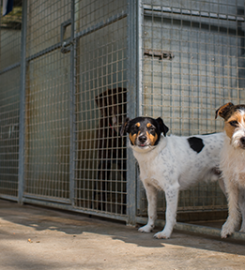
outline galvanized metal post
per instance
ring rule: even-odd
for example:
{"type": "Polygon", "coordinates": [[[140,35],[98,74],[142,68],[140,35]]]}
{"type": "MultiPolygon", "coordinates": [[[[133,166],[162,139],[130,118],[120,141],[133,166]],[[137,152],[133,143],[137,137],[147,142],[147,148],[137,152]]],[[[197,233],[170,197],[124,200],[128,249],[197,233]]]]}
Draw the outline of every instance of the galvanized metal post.
{"type": "MultiPolygon", "coordinates": [[[[127,7],[128,12],[127,21],[127,83],[127,116],[130,118],[135,118],[137,106],[136,101],[136,94],[138,90],[137,87],[137,73],[138,75],[137,66],[137,39],[136,41],[137,33],[137,5],[138,1],[128,0],[127,7]]],[[[135,225],[136,211],[136,164],[131,150],[128,148],[127,155],[127,211],[128,219],[127,223],[131,225],[135,225]]]]}
{"type": "Polygon", "coordinates": [[[27,24],[27,0],[23,0],[22,5],[22,22],[21,45],[21,66],[20,89],[20,102],[19,125],[19,158],[18,181],[18,201],[21,205],[23,203],[24,185],[24,179],[25,153],[24,155],[25,147],[25,102],[26,80],[26,46],[27,24]]]}
{"type": "MultiPolygon", "coordinates": [[[[143,95],[143,61],[142,57],[143,53],[143,43],[142,45],[143,37],[142,38],[143,31],[142,29],[143,25],[143,21],[144,17],[142,5],[142,0],[138,0],[137,3],[137,17],[138,19],[136,23],[137,23],[137,64],[138,68],[137,72],[138,77],[137,86],[137,115],[143,115],[143,103],[142,99],[143,95]]],[[[139,175],[137,175],[136,181],[137,185],[136,194],[136,200],[135,198],[136,204],[137,212],[138,214],[138,210],[141,206],[142,198],[142,188],[141,188],[143,185],[139,177],[139,175]]]]}
{"type": "Polygon", "coordinates": [[[138,83],[137,81],[138,87],[138,92],[137,101],[138,99],[137,113],[138,115],[142,115],[143,113],[143,104],[142,100],[143,86],[143,73],[142,75],[143,67],[143,63],[142,59],[143,51],[142,36],[143,30],[142,32],[143,22],[143,17],[142,4],[142,0],[138,0],[137,3],[138,3],[137,8],[137,19],[138,17],[137,24],[137,53],[138,59],[137,57],[138,69],[138,83]]]}
{"type": "Polygon", "coordinates": [[[70,199],[72,206],[74,206],[74,191],[75,187],[74,183],[75,175],[75,162],[76,142],[76,131],[75,102],[75,87],[76,87],[75,83],[76,77],[75,68],[76,48],[74,48],[76,42],[75,42],[74,38],[75,12],[75,1],[71,0],[71,39],[72,41],[70,55],[70,171],[69,175],[70,175],[69,179],[70,199]]]}

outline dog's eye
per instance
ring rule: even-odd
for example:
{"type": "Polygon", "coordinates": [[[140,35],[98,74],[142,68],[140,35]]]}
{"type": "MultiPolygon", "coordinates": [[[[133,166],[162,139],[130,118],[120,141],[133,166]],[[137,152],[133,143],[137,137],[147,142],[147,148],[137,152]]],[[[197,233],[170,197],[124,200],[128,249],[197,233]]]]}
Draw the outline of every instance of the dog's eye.
{"type": "Polygon", "coordinates": [[[139,127],[138,127],[135,125],[132,129],[132,133],[137,133],[139,131],[139,127]]]}
{"type": "Polygon", "coordinates": [[[238,122],[236,121],[230,121],[229,124],[234,127],[237,127],[238,126],[238,122]]]}
{"type": "Polygon", "coordinates": [[[155,132],[155,127],[151,126],[149,129],[150,132],[155,132]]]}

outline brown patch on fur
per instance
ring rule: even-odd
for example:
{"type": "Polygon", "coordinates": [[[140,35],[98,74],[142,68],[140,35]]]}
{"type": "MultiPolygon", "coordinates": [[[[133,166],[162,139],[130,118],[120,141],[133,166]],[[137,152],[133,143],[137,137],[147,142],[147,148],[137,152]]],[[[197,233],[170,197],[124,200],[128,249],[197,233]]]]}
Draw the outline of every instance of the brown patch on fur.
{"type": "Polygon", "coordinates": [[[231,126],[228,122],[225,122],[224,131],[225,129],[226,135],[230,138],[232,138],[235,128],[236,127],[231,126]]]}
{"type": "Polygon", "coordinates": [[[229,102],[230,103],[227,103],[222,106],[216,110],[215,120],[218,116],[218,115],[223,118],[225,118],[225,112],[229,111],[230,109],[230,108],[234,107],[233,103],[229,102]]]}
{"type": "Polygon", "coordinates": [[[147,128],[150,128],[152,125],[149,123],[147,123],[147,128]]]}
{"type": "Polygon", "coordinates": [[[140,135],[140,130],[137,135],[135,132],[135,134],[131,134],[130,132],[129,137],[129,138],[132,144],[135,145],[136,145],[136,140],[139,135],[140,135]]]}
{"type": "Polygon", "coordinates": [[[132,145],[135,145],[136,137],[137,139],[137,134],[133,134],[133,136],[130,132],[129,136],[130,142],[131,140],[132,145]]]}
{"type": "Polygon", "coordinates": [[[157,141],[158,137],[157,133],[156,132],[155,136],[151,134],[150,135],[147,131],[146,133],[147,137],[150,142],[151,145],[154,146],[156,141],[157,141]]]}
{"type": "Polygon", "coordinates": [[[240,123],[241,123],[243,118],[240,112],[241,111],[235,111],[227,121],[227,122],[236,121],[240,123]]]}
{"type": "Polygon", "coordinates": [[[140,123],[138,122],[137,121],[136,125],[139,129],[140,126],[140,123]]]}

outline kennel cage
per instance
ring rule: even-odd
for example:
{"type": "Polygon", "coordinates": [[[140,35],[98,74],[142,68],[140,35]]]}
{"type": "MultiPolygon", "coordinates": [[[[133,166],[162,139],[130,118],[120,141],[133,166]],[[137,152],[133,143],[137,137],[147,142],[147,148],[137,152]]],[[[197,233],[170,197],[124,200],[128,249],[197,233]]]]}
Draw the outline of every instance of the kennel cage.
{"type": "MultiPolygon", "coordinates": [[[[126,114],[126,105],[132,103],[131,109],[133,113],[134,104],[132,99],[128,99],[128,78],[134,78],[135,71],[129,70],[126,65],[135,66],[134,57],[129,57],[135,43],[129,36],[127,26],[134,22],[135,3],[124,1],[36,1],[14,1],[13,11],[5,16],[1,16],[0,62],[1,106],[1,152],[0,156],[1,164],[0,196],[3,198],[43,205],[47,205],[127,221],[127,184],[126,173],[132,163],[126,155],[126,137],[122,138],[119,134],[119,129],[126,114]]],[[[131,89],[135,88],[131,81],[131,89]]]]}
{"type": "MultiPolygon", "coordinates": [[[[221,120],[214,120],[215,109],[226,102],[243,103],[245,99],[244,46],[244,2],[240,0],[232,2],[225,0],[200,1],[184,0],[167,1],[160,0],[124,1],[106,0],[76,0],[46,1],[14,1],[14,8],[10,14],[0,17],[0,125],[1,129],[0,146],[0,197],[17,201],[55,207],[125,221],[130,224],[145,221],[146,211],[146,197],[138,175],[137,165],[127,145],[126,137],[120,137],[119,128],[126,116],[132,118],[137,115],[162,116],[171,133],[178,135],[200,134],[221,131],[223,124],[221,120]]],[[[178,213],[187,214],[183,219],[193,219],[193,214],[197,213],[197,219],[202,218],[199,213],[206,213],[209,219],[212,213],[218,213],[227,209],[226,200],[216,183],[208,184],[202,183],[180,194],[178,213]]],[[[165,210],[164,199],[158,199],[158,211],[161,219],[165,210]]],[[[164,197],[162,192],[159,197],[164,197]]]]}

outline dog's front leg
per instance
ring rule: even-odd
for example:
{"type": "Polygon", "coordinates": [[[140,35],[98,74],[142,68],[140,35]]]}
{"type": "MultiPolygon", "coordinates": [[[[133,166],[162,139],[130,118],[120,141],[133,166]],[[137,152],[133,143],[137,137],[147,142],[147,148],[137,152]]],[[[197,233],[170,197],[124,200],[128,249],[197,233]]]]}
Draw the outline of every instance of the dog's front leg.
{"type": "Polygon", "coordinates": [[[240,232],[245,232],[245,189],[239,189],[239,206],[242,216],[242,222],[240,230],[240,232]]]}
{"type": "Polygon", "coordinates": [[[160,239],[163,238],[165,239],[170,238],[173,228],[176,223],[176,217],[178,202],[179,186],[176,185],[176,187],[172,186],[165,190],[166,204],[166,212],[165,217],[166,223],[164,228],[163,231],[159,232],[154,235],[154,238],[160,239]]]}
{"type": "Polygon", "coordinates": [[[226,188],[228,196],[228,216],[227,220],[222,227],[221,233],[221,237],[224,238],[225,238],[233,233],[239,222],[240,214],[238,208],[238,200],[239,192],[238,187],[229,181],[228,182],[226,188]]]}
{"type": "Polygon", "coordinates": [[[145,232],[147,233],[152,231],[153,230],[155,221],[157,217],[157,189],[153,186],[149,184],[144,184],[144,185],[146,192],[148,204],[148,223],[144,226],[139,228],[138,232],[145,232]]]}

